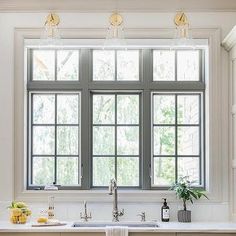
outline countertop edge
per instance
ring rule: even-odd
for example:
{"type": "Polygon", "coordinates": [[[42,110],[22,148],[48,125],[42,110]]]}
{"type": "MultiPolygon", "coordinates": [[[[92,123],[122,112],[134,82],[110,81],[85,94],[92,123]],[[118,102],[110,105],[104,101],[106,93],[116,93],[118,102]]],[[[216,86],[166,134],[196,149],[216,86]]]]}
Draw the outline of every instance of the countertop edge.
{"type": "MultiPolygon", "coordinates": [[[[128,230],[132,233],[136,232],[156,233],[236,233],[236,223],[232,222],[203,222],[181,223],[177,222],[161,223],[158,222],[159,227],[155,228],[144,228],[140,227],[138,228],[134,228],[130,227],[128,230]]],[[[68,224],[64,226],[60,226],[38,227],[32,227],[30,223],[23,225],[15,225],[8,222],[0,222],[0,233],[18,233],[22,232],[37,233],[53,233],[51,232],[60,233],[64,233],[62,232],[71,233],[75,232],[80,233],[90,232],[92,233],[99,232],[97,233],[105,232],[106,228],[96,227],[90,227],[76,228],[72,227],[73,222],[64,222],[68,224]]]]}

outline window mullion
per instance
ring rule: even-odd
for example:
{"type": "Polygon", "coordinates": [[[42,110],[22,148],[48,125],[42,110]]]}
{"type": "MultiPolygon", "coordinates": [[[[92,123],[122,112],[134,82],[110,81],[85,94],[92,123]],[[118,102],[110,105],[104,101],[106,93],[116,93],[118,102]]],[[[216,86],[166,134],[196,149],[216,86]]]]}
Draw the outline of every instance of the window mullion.
{"type": "Polygon", "coordinates": [[[177,98],[178,95],[175,95],[175,180],[177,183],[178,179],[178,107],[177,100],[178,96],[177,98]]]}
{"type": "Polygon", "coordinates": [[[81,149],[80,154],[81,154],[80,158],[81,164],[81,189],[89,189],[91,186],[91,182],[92,170],[91,166],[92,158],[92,151],[90,145],[92,146],[92,117],[91,105],[92,101],[91,96],[88,86],[90,79],[91,74],[90,71],[92,67],[91,52],[90,50],[85,49],[81,50],[80,67],[80,72],[81,92],[81,127],[80,125],[81,131],[81,149]]]}
{"type": "MultiPolygon", "coordinates": [[[[28,131],[30,135],[30,154],[29,152],[30,156],[30,175],[31,173],[30,179],[30,183],[32,186],[33,182],[33,156],[32,158],[33,152],[33,134],[32,136],[33,132],[33,94],[28,93],[28,96],[30,96],[30,122],[29,120],[30,124],[30,131],[28,131]]],[[[29,148],[28,149],[29,151],[29,148]]]]}
{"type": "Polygon", "coordinates": [[[142,168],[141,172],[142,176],[142,181],[141,183],[142,189],[149,189],[151,188],[152,176],[152,140],[151,133],[152,135],[152,128],[151,115],[152,111],[151,106],[152,102],[151,101],[151,86],[153,77],[152,74],[153,69],[152,62],[152,50],[148,49],[144,49],[142,55],[142,71],[140,71],[140,75],[142,73],[143,84],[144,90],[142,96],[142,100],[141,107],[142,111],[140,116],[141,116],[142,126],[141,124],[143,136],[142,137],[142,154],[140,158],[141,158],[142,162],[142,168]]]}
{"type": "Polygon", "coordinates": [[[151,172],[152,164],[151,166],[152,154],[152,140],[151,135],[152,131],[151,124],[151,101],[150,92],[146,89],[143,93],[142,114],[142,118],[143,122],[142,127],[143,135],[142,140],[143,138],[143,143],[142,164],[142,189],[150,189],[151,187],[151,176],[152,170],[151,172]]]}
{"type": "Polygon", "coordinates": [[[201,100],[204,98],[200,95],[202,94],[199,94],[199,184],[202,185],[204,180],[203,175],[202,177],[202,172],[204,169],[203,165],[202,167],[203,159],[202,159],[204,155],[203,153],[204,153],[203,149],[204,151],[204,147],[203,140],[204,140],[202,130],[203,125],[202,112],[202,105],[201,100]]]}
{"type": "Polygon", "coordinates": [[[54,149],[55,147],[54,152],[55,156],[54,157],[54,181],[57,185],[57,94],[55,94],[55,130],[54,128],[55,136],[55,145],[54,149]]]}
{"type": "Polygon", "coordinates": [[[117,167],[118,169],[117,164],[117,94],[115,94],[115,178],[117,181],[117,167]]]}

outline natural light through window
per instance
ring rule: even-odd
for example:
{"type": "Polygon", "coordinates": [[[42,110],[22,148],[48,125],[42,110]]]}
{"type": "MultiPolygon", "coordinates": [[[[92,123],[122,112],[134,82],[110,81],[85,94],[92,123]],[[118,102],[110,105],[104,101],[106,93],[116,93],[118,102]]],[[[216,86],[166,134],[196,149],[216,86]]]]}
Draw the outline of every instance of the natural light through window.
{"type": "Polygon", "coordinates": [[[95,48],[77,48],[69,49],[65,47],[64,49],[44,49],[28,48],[27,59],[28,72],[27,89],[27,151],[28,155],[27,164],[28,171],[27,182],[28,189],[43,189],[45,185],[56,184],[61,189],[94,189],[107,187],[112,178],[116,179],[119,187],[124,188],[151,189],[166,189],[180,177],[187,176],[197,186],[205,187],[205,135],[204,131],[205,111],[205,102],[204,59],[205,53],[204,48],[192,49],[168,49],[162,48],[148,49],[106,50],[95,48]]]}

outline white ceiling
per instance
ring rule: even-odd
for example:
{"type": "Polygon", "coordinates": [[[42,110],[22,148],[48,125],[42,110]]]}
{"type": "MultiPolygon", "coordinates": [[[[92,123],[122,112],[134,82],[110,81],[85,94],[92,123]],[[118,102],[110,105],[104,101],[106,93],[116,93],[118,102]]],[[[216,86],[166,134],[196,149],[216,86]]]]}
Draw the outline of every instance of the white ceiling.
{"type": "Polygon", "coordinates": [[[119,11],[128,12],[163,12],[180,10],[191,11],[202,11],[206,12],[225,11],[227,12],[236,11],[236,0],[0,0],[0,12],[30,12],[34,11],[39,12],[52,10],[57,11],[82,12],[109,12],[113,10],[117,7],[119,11]]]}

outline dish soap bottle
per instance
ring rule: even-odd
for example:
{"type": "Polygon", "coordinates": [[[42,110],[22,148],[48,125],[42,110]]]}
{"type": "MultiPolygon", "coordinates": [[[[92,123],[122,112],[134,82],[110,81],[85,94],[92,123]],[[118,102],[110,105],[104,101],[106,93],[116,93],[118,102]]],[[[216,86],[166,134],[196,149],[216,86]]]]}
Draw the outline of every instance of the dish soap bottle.
{"type": "Polygon", "coordinates": [[[163,198],[164,202],[162,207],[161,208],[161,218],[162,222],[169,222],[170,218],[170,212],[168,204],[167,206],[166,198],[163,198]]]}
{"type": "Polygon", "coordinates": [[[54,219],[54,196],[49,196],[48,199],[48,219],[50,220],[54,219]]]}

